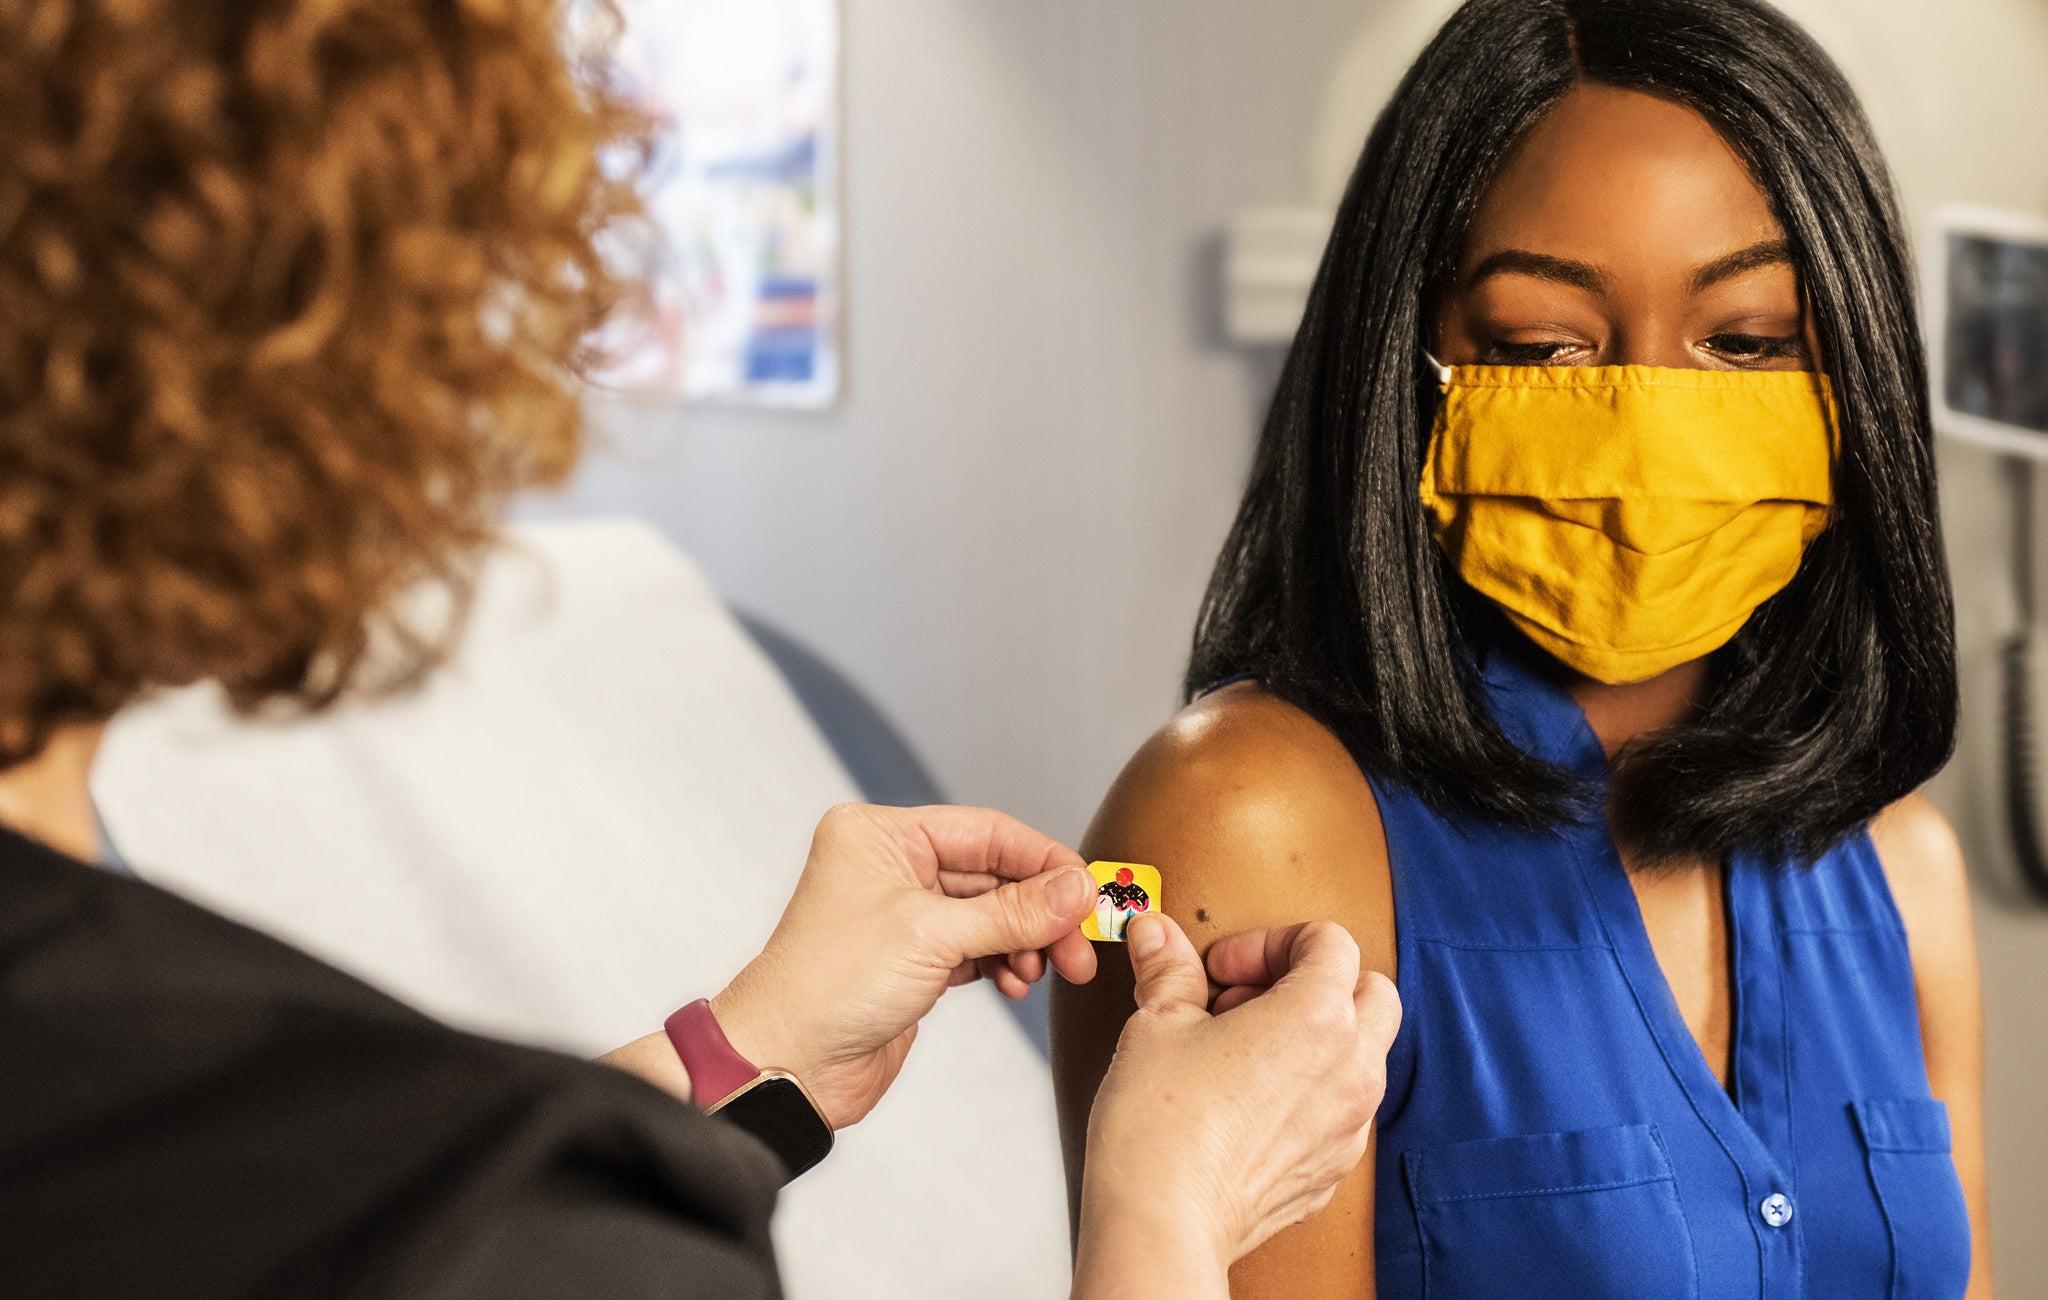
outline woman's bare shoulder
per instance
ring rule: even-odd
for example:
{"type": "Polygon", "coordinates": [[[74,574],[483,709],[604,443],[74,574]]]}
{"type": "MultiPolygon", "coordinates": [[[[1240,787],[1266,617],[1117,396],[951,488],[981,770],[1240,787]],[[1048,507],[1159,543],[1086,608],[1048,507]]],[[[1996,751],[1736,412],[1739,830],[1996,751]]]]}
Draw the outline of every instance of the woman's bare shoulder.
{"type": "Polygon", "coordinates": [[[1166,910],[1187,929],[1199,949],[1213,938],[1242,929],[1309,919],[1334,919],[1354,932],[1369,965],[1391,973],[1394,949],[1391,893],[1384,836],[1372,790],[1341,741],[1306,712],[1248,682],[1225,688],[1188,706],[1140,747],[1111,788],[1083,843],[1090,858],[1146,862],[1161,869],[1166,910]]]}
{"type": "Polygon", "coordinates": [[[1871,838],[1905,928],[1917,978],[1923,989],[1966,978],[1974,982],[1975,964],[1969,877],[1957,836],[1946,818],[1925,794],[1914,793],[1890,805],[1870,823],[1871,838]]]}
{"type": "Polygon", "coordinates": [[[1930,891],[1938,895],[1950,895],[1967,885],[1960,845],[1949,821],[1925,794],[1916,792],[1896,801],[1871,820],[1870,831],[1873,844],[1895,890],[1902,887],[1912,895],[1930,891]]]}

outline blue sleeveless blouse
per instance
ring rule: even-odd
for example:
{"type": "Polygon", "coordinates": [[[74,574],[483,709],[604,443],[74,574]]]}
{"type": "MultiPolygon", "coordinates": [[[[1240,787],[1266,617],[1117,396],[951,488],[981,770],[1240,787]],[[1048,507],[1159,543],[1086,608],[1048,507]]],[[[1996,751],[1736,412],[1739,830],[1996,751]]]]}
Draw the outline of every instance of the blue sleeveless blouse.
{"type": "MultiPolygon", "coordinates": [[[[1739,857],[1725,871],[1734,1020],[1730,1087],[1722,1088],[1683,1021],[1648,940],[1637,901],[1603,819],[1545,834],[1507,831],[1433,812],[1402,786],[1374,779],[1392,867],[1403,1021],[1388,1062],[1388,1090],[1378,1116],[1376,1267],[1381,1300],[1748,1300],[1946,1300],[1963,1295],[1970,1263],[1969,1220],[1951,1155],[1947,1108],[1929,1094],[1905,933],[1867,832],[1856,833],[1808,871],[1739,857]]],[[[1517,744],[1604,789],[1606,759],[1582,712],[1568,695],[1504,653],[1489,656],[1483,671],[1497,719],[1517,744]]]]}

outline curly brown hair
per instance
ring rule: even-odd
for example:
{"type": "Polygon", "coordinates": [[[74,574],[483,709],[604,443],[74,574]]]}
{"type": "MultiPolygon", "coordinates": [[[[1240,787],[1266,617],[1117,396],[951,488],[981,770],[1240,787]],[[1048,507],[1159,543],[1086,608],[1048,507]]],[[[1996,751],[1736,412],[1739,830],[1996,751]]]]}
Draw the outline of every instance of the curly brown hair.
{"type": "Polygon", "coordinates": [[[55,727],[105,718],[151,688],[217,679],[241,709],[281,700],[319,708],[348,690],[386,689],[415,681],[450,645],[506,496],[566,474],[579,449],[577,377],[593,360],[590,337],[626,295],[626,281],[598,255],[605,234],[637,210],[629,163],[647,128],[598,57],[566,57],[570,14],[558,0],[0,0],[0,622],[0,767],[37,754],[55,727]],[[453,595],[432,621],[400,617],[394,597],[421,584],[453,595]]]}

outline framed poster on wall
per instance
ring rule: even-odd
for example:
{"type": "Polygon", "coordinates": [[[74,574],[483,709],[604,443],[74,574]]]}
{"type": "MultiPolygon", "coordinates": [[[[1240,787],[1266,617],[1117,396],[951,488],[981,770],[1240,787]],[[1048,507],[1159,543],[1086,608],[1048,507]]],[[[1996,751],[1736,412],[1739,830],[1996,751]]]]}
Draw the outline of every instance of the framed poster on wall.
{"type": "Polygon", "coordinates": [[[839,0],[617,0],[623,30],[615,61],[627,82],[660,124],[661,134],[645,172],[645,203],[659,240],[651,255],[650,318],[625,340],[621,359],[596,379],[606,387],[712,402],[818,409],[834,404],[839,388],[839,0]]]}

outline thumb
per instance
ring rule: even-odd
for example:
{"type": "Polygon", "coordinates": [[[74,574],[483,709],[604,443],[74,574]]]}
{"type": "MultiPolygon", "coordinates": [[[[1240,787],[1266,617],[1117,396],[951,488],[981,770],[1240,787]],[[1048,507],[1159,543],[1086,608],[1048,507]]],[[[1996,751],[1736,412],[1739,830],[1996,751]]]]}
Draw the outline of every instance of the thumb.
{"type": "Polygon", "coordinates": [[[1134,973],[1136,1003],[1140,1010],[1160,1012],[1184,1003],[1205,1012],[1208,1004],[1208,985],[1201,959],[1178,924],[1163,914],[1147,912],[1132,916],[1125,935],[1134,973]]]}
{"type": "Polygon", "coordinates": [[[944,933],[954,952],[947,954],[954,962],[1045,948],[1066,933],[1077,931],[1093,904],[1097,886],[1085,868],[1071,867],[1012,882],[971,898],[935,900],[950,922],[944,933]]]}
{"type": "Polygon", "coordinates": [[[1382,1055],[1390,1051],[1402,1020],[1402,1006],[1396,985],[1383,974],[1368,969],[1362,973],[1354,998],[1361,1033],[1371,1053],[1382,1055]]]}

